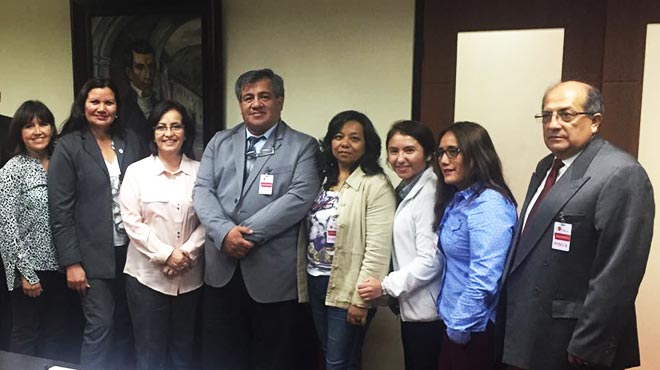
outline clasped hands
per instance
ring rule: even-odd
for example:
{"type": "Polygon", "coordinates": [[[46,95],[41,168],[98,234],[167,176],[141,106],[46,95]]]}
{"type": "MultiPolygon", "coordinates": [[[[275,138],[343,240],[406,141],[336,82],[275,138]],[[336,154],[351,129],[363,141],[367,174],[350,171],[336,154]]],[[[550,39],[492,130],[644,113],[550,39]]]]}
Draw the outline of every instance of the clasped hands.
{"type": "Polygon", "coordinates": [[[250,235],[254,232],[249,228],[245,226],[237,225],[232,228],[226,235],[222,243],[222,250],[228,255],[237,259],[242,259],[248,254],[255,244],[244,237],[246,235],[250,235]]]}
{"type": "Polygon", "coordinates": [[[189,253],[180,249],[174,249],[173,251],[166,261],[162,271],[166,276],[170,277],[178,275],[190,269],[193,265],[193,261],[189,253]]]}

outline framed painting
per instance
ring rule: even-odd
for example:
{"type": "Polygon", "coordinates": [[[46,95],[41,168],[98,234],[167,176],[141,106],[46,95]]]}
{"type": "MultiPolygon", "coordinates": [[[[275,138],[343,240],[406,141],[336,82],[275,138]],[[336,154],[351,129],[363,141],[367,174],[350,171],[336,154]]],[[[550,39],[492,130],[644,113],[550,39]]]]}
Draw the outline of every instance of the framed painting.
{"type": "Polygon", "coordinates": [[[74,95],[90,77],[108,77],[116,84],[120,92],[119,114],[121,120],[140,120],[145,122],[152,107],[160,100],[171,99],[184,105],[195,123],[197,136],[194,145],[195,157],[200,158],[205,144],[215,132],[224,128],[224,89],[222,55],[221,3],[217,0],[158,0],[132,1],[70,0],[74,89],[74,95]]]}

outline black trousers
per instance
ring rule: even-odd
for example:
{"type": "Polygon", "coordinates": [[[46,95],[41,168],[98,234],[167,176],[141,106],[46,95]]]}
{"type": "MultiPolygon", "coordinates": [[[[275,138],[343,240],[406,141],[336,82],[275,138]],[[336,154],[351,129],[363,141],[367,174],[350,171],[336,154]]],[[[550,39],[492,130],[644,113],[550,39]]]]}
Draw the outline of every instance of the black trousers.
{"type": "Polygon", "coordinates": [[[65,275],[55,271],[37,271],[43,291],[38,297],[32,298],[25,295],[21,287],[16,288],[10,292],[10,298],[12,310],[12,326],[10,342],[10,350],[13,352],[63,361],[75,360],[72,356],[72,348],[66,348],[71,344],[70,335],[72,331],[80,330],[80,326],[76,324],[76,317],[71,316],[80,310],[72,310],[71,306],[77,299],[75,293],[67,288],[65,275]]]}
{"type": "Polygon", "coordinates": [[[401,322],[401,332],[404,354],[405,370],[437,370],[439,357],[445,326],[441,320],[427,322],[401,322]]]}
{"type": "Polygon", "coordinates": [[[201,288],[175,296],[167,295],[154,290],[142,284],[134,277],[126,275],[126,290],[136,346],[137,370],[161,370],[165,369],[188,370],[193,369],[193,354],[196,317],[198,304],[201,293],[201,288]]]}
{"type": "Polygon", "coordinates": [[[299,308],[295,300],[272,303],[259,303],[252,299],[246,289],[240,269],[237,267],[233,277],[227,285],[217,288],[206,285],[204,289],[202,323],[202,362],[204,370],[291,370],[294,366],[294,329],[299,308]]]}

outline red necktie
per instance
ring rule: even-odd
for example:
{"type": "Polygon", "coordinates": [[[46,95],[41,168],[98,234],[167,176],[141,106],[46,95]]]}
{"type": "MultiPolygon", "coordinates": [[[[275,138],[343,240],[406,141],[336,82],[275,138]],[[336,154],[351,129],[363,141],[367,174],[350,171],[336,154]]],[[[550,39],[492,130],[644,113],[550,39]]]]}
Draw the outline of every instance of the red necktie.
{"type": "Polygon", "coordinates": [[[563,162],[557,158],[555,158],[542,190],[528,215],[526,223],[531,219],[538,208],[547,194],[556,182],[560,168],[564,166],[563,162]]]}

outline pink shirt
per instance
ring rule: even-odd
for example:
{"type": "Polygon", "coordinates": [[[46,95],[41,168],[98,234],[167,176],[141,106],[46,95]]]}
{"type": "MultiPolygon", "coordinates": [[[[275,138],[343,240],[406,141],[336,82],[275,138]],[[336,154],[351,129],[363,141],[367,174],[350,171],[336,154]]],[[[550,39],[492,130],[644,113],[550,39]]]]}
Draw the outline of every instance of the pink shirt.
{"type": "Polygon", "coordinates": [[[124,272],[135,278],[144,285],[159,292],[169,295],[174,295],[191,291],[201,286],[203,279],[203,252],[202,247],[205,241],[205,231],[194,211],[192,201],[192,190],[200,163],[183,156],[179,170],[173,173],[166,170],[157,156],[151,156],[134,163],[127,168],[120,194],[120,203],[123,222],[130,239],[124,272]],[[194,261],[194,267],[185,273],[171,277],[164,274],[162,270],[168,258],[175,248],[188,252],[194,261]]]}

